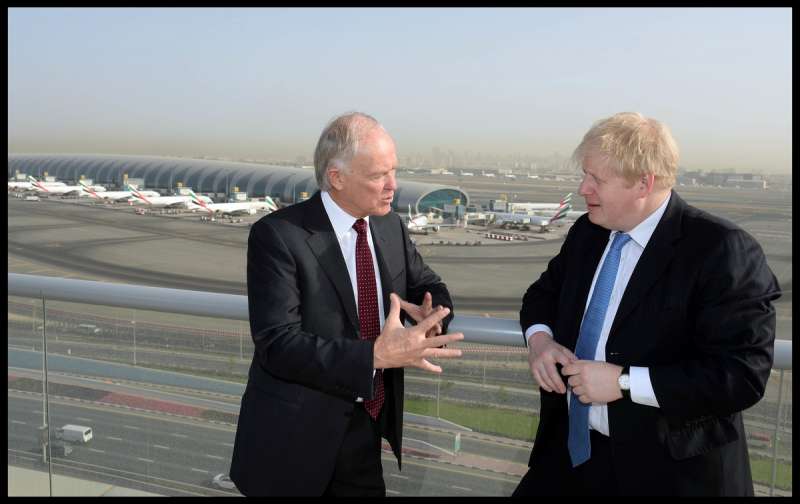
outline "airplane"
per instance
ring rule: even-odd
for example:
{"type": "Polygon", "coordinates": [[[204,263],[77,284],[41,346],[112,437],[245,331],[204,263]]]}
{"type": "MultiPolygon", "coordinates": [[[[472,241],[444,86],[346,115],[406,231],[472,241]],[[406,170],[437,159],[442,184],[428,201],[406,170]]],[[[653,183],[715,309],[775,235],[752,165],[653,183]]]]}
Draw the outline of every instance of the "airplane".
{"type": "Polygon", "coordinates": [[[8,191],[17,191],[32,190],[33,186],[30,182],[26,181],[8,181],[8,191]]]}
{"type": "Polygon", "coordinates": [[[135,186],[129,185],[127,187],[130,189],[135,199],[133,202],[143,203],[153,208],[172,208],[197,209],[199,205],[194,204],[191,196],[147,196],[144,191],[139,191],[135,186]]]}
{"type": "MultiPolygon", "coordinates": [[[[99,193],[93,188],[96,186],[90,186],[79,180],[79,183],[85,193],[97,200],[106,200],[112,202],[124,202],[135,198],[131,189],[136,186],[126,185],[125,190],[119,191],[103,191],[99,193]]],[[[140,191],[145,196],[154,198],[159,196],[158,192],[149,190],[140,191]]]]}
{"type": "Polygon", "coordinates": [[[572,191],[563,197],[562,198],[559,203],[525,203],[517,202],[510,204],[514,211],[520,212],[524,212],[536,210],[557,210],[567,203],[571,205],[572,191]]]}
{"type": "Polygon", "coordinates": [[[549,217],[522,213],[489,212],[489,215],[493,216],[491,220],[494,225],[516,225],[534,227],[538,226],[540,232],[545,232],[549,230],[550,226],[559,223],[564,222],[571,208],[571,204],[562,200],[561,206],[549,217]]]}
{"type": "MultiPolygon", "coordinates": [[[[71,186],[63,183],[64,182],[55,183],[41,182],[32,176],[28,176],[28,180],[32,187],[31,189],[37,192],[44,193],[51,195],[61,195],[76,194],[79,196],[84,193],[84,187],[87,187],[81,180],[80,185],[71,186]]],[[[106,188],[102,186],[91,186],[93,190],[102,192],[106,190],[106,188]]]]}
{"type": "Polygon", "coordinates": [[[187,189],[188,194],[191,198],[191,202],[212,214],[231,215],[244,215],[253,214],[260,209],[266,210],[270,213],[277,210],[277,206],[269,196],[265,196],[264,201],[230,202],[232,203],[215,203],[205,201],[190,189],[187,189]]]}
{"type": "Polygon", "coordinates": [[[410,233],[415,234],[428,234],[428,232],[438,232],[440,229],[440,225],[430,224],[428,220],[432,217],[432,213],[427,215],[422,213],[412,214],[410,203],[408,209],[408,219],[406,225],[410,233]]]}
{"type": "Polygon", "coordinates": [[[434,224],[429,221],[434,217],[434,212],[442,213],[441,209],[435,207],[431,207],[431,211],[427,214],[419,213],[413,214],[411,210],[411,206],[409,203],[408,210],[408,215],[406,224],[407,228],[411,234],[424,234],[426,235],[430,232],[437,232],[443,227],[461,227],[459,224],[447,223],[434,224]]]}

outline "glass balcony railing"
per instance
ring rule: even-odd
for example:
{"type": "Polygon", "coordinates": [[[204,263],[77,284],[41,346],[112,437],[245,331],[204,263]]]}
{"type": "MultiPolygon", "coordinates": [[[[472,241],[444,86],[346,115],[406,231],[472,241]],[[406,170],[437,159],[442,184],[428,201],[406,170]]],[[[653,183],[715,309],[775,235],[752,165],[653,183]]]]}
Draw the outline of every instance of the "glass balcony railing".
{"type": "MultiPolygon", "coordinates": [[[[8,319],[8,441],[9,495],[208,495],[239,495],[224,478],[229,469],[238,412],[253,349],[247,321],[246,297],[9,274],[8,319]],[[90,440],[82,427],[91,428],[90,440]]],[[[538,420],[539,394],[530,373],[516,320],[457,317],[451,327],[466,334],[466,341],[459,344],[464,358],[441,362],[444,374],[434,375],[413,369],[406,370],[403,472],[398,471],[395,459],[385,444],[382,458],[388,496],[509,496],[525,472],[538,420]]],[[[757,495],[792,495],[792,389],[791,340],[776,343],[776,361],[764,399],[744,414],[757,495]]]]}

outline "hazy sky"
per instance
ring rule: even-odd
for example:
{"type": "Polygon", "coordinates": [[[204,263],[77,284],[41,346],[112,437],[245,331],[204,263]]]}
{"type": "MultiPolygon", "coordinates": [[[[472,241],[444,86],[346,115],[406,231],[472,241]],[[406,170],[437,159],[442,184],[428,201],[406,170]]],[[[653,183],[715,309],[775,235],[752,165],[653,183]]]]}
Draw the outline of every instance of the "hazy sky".
{"type": "Polygon", "coordinates": [[[331,9],[149,9],[12,8],[8,12],[8,152],[68,152],[268,158],[312,157],[314,145],[325,122],[346,110],[362,110],[376,116],[396,138],[400,157],[433,149],[542,156],[570,154],[592,122],[620,111],[638,111],[669,124],[681,149],[681,165],[690,169],[730,169],[787,173],[791,171],[792,31],[790,8],[689,9],[609,8],[331,9]]]}

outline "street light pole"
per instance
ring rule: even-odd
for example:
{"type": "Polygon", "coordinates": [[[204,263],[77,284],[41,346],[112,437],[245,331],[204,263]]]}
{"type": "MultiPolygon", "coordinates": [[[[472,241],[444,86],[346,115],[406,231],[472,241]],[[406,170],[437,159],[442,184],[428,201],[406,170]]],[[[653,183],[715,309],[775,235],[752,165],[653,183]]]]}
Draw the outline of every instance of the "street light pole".
{"type": "Polygon", "coordinates": [[[137,365],[136,352],[136,330],[135,309],[133,312],[133,319],[131,323],[133,327],[133,365],[135,366],[137,365]]]}

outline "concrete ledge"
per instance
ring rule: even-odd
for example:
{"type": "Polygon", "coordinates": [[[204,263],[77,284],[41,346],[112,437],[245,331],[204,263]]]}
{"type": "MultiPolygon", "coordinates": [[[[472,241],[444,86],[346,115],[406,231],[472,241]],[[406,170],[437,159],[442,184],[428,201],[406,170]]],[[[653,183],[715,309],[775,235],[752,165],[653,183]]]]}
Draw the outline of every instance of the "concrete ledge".
{"type": "MultiPolygon", "coordinates": [[[[52,496],[159,496],[158,494],[87,480],[59,475],[53,475],[52,482],[53,486],[52,491],[52,496]]],[[[51,496],[50,480],[47,472],[39,471],[23,468],[8,466],[8,496],[51,496]]]]}

